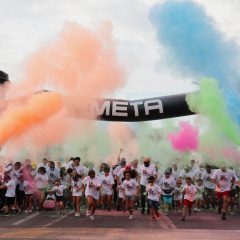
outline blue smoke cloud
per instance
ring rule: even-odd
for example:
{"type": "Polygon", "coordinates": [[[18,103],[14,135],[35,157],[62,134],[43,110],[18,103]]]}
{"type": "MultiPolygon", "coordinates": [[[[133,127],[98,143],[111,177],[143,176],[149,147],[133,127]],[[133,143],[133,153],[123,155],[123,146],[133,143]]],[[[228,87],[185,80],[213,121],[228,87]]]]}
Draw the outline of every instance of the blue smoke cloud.
{"type": "Polygon", "coordinates": [[[224,90],[223,91],[227,105],[229,113],[231,114],[231,116],[235,122],[236,121],[240,126],[240,106],[239,108],[240,102],[240,96],[239,91],[233,88],[227,88],[224,90]]]}
{"type": "Polygon", "coordinates": [[[184,72],[190,72],[191,74],[199,79],[203,77],[209,77],[217,79],[221,89],[229,89],[229,91],[224,91],[231,115],[240,123],[240,116],[236,116],[236,110],[240,103],[240,99],[239,92],[234,89],[240,88],[240,74],[237,66],[239,61],[240,49],[238,45],[233,41],[227,40],[223,34],[217,30],[212,19],[206,14],[203,7],[190,1],[166,1],[165,3],[156,5],[151,9],[149,17],[154,26],[157,28],[157,35],[158,39],[166,48],[169,52],[169,58],[184,72]]]}

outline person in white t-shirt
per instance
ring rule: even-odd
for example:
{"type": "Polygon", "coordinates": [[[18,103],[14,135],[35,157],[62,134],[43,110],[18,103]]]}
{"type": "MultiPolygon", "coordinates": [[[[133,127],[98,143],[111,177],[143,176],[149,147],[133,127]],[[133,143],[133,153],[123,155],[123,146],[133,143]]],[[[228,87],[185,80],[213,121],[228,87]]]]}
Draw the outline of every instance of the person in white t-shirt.
{"type": "Polygon", "coordinates": [[[59,210],[59,215],[63,214],[62,213],[63,207],[64,207],[63,203],[64,199],[63,200],[64,190],[67,189],[67,186],[62,185],[61,186],[60,181],[58,178],[55,182],[55,186],[49,191],[55,192],[56,198],[56,203],[57,207],[59,210]]]}
{"type": "Polygon", "coordinates": [[[161,189],[160,188],[155,182],[155,178],[152,176],[150,176],[148,180],[149,183],[146,188],[148,203],[150,210],[153,221],[154,220],[160,216],[158,210],[160,197],[161,193],[161,189]]]}
{"type": "Polygon", "coordinates": [[[1,189],[6,188],[7,190],[5,196],[5,205],[4,210],[5,208],[5,213],[6,215],[10,213],[8,212],[13,209],[15,203],[16,191],[16,182],[13,178],[12,180],[9,175],[6,175],[4,179],[5,180],[5,184],[0,187],[1,189]]]}
{"type": "Polygon", "coordinates": [[[222,220],[226,220],[226,215],[228,207],[229,201],[229,195],[231,188],[235,181],[235,174],[230,170],[226,168],[226,164],[224,163],[223,162],[221,168],[215,171],[212,177],[212,180],[215,185],[216,183],[216,188],[215,188],[217,200],[218,208],[218,213],[221,214],[222,212],[222,220]]]}
{"type": "Polygon", "coordinates": [[[84,172],[85,174],[84,166],[81,166],[80,163],[81,159],[80,157],[76,157],[75,159],[74,157],[73,170],[73,171],[77,173],[83,180],[84,177],[84,172]]]}
{"type": "Polygon", "coordinates": [[[34,181],[33,179],[29,174],[28,178],[24,179],[23,185],[25,193],[25,207],[26,205],[25,213],[32,213],[32,194],[33,196],[35,186],[34,185],[34,181]]]}
{"type": "Polygon", "coordinates": [[[48,167],[48,162],[47,158],[43,158],[42,161],[42,163],[39,163],[37,166],[37,170],[36,168],[37,172],[40,167],[44,167],[46,170],[48,167]]]}
{"type": "Polygon", "coordinates": [[[191,178],[193,183],[195,182],[195,178],[193,170],[192,172],[190,166],[185,166],[187,167],[184,167],[180,173],[179,178],[182,182],[184,185],[186,182],[186,178],[189,177],[191,178]]]}
{"type": "Polygon", "coordinates": [[[178,180],[181,172],[180,168],[179,170],[178,167],[177,163],[174,163],[172,166],[172,171],[171,175],[175,180],[176,182],[178,180]]]}
{"type": "Polygon", "coordinates": [[[113,176],[108,173],[110,173],[110,169],[109,167],[105,167],[104,170],[104,175],[101,176],[102,188],[101,190],[103,199],[104,207],[108,209],[109,212],[111,208],[112,197],[113,191],[112,189],[114,182],[113,176]]]}
{"type": "Polygon", "coordinates": [[[214,183],[212,181],[212,177],[214,173],[211,166],[209,165],[207,165],[205,170],[202,174],[201,178],[203,181],[204,190],[203,197],[205,207],[208,209],[210,208],[210,205],[214,210],[215,208],[215,187],[216,187],[214,183]]]}
{"type": "Polygon", "coordinates": [[[196,189],[195,185],[192,184],[192,179],[190,177],[186,177],[186,183],[183,189],[184,199],[184,206],[182,212],[182,221],[185,221],[187,207],[188,209],[189,215],[191,215],[191,211],[193,203],[195,202],[196,196],[196,189]]]}
{"type": "Polygon", "coordinates": [[[176,184],[175,179],[171,176],[171,172],[168,170],[165,171],[165,176],[160,179],[160,185],[162,192],[164,207],[165,212],[167,215],[169,210],[172,206],[173,200],[173,194],[176,184]]]}
{"type": "MultiPolygon", "coordinates": [[[[145,157],[144,160],[143,165],[140,166],[139,171],[140,178],[141,192],[141,206],[142,208],[141,213],[144,214],[145,214],[146,196],[146,187],[148,183],[148,179],[150,176],[154,176],[156,180],[157,176],[157,173],[155,165],[150,163],[151,159],[149,157],[145,157]]],[[[150,210],[148,207],[147,213],[150,214],[150,210]]]]}
{"type": "Polygon", "coordinates": [[[139,168],[141,167],[137,164],[139,163],[138,159],[134,159],[131,163],[131,170],[135,170],[138,174],[139,172],[139,168]]]}
{"type": "Polygon", "coordinates": [[[173,200],[174,204],[175,212],[182,212],[182,208],[183,192],[182,194],[183,190],[182,182],[179,178],[176,183],[176,185],[173,192],[173,200]]]}
{"type": "Polygon", "coordinates": [[[92,220],[96,219],[95,218],[94,214],[96,209],[98,198],[99,200],[99,191],[101,187],[101,181],[99,177],[95,176],[95,171],[93,170],[89,170],[88,176],[84,178],[85,194],[87,198],[88,207],[86,215],[91,217],[89,218],[92,220]]]}
{"type": "Polygon", "coordinates": [[[124,176],[124,173],[126,165],[126,159],[124,158],[122,158],[120,162],[120,165],[117,167],[115,169],[113,174],[116,176],[118,186],[121,182],[121,180],[124,176]]]}
{"type": "Polygon", "coordinates": [[[75,216],[78,217],[80,216],[80,208],[82,193],[84,189],[83,183],[81,178],[80,175],[76,174],[72,177],[71,185],[73,201],[75,209],[75,216]]]}
{"type": "Polygon", "coordinates": [[[55,167],[55,163],[52,161],[50,161],[49,166],[46,170],[48,176],[49,182],[50,187],[54,186],[56,180],[60,178],[60,171],[59,169],[55,167]]]}
{"type": "Polygon", "coordinates": [[[129,219],[132,219],[133,217],[133,207],[136,194],[137,196],[138,188],[138,184],[134,178],[132,178],[131,173],[131,171],[125,171],[124,174],[125,180],[123,182],[124,193],[125,197],[126,207],[129,212],[129,219]]]}
{"type": "Polygon", "coordinates": [[[47,173],[46,174],[46,169],[44,167],[40,167],[38,170],[38,174],[35,177],[35,184],[37,192],[37,201],[39,210],[41,210],[43,207],[43,203],[44,201],[46,188],[48,187],[48,183],[49,179],[47,173]]]}
{"type": "Polygon", "coordinates": [[[199,211],[199,213],[202,209],[203,205],[203,196],[204,190],[203,181],[200,177],[197,181],[196,188],[196,205],[194,211],[195,212],[199,211]]]}
{"type": "Polygon", "coordinates": [[[239,180],[235,170],[234,170],[232,166],[228,168],[233,171],[234,176],[235,180],[234,184],[231,185],[230,194],[229,192],[230,202],[230,214],[232,215],[236,214],[234,212],[234,206],[237,201],[238,204],[237,193],[237,187],[239,180]]]}

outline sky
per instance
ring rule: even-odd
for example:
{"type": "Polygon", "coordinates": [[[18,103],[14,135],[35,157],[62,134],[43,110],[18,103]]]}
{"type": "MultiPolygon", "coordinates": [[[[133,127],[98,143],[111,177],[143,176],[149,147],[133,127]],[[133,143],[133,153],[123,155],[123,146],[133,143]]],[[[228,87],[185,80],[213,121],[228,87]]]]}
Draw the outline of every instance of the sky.
{"type": "MultiPolygon", "coordinates": [[[[0,7],[1,11],[0,20],[0,69],[8,73],[12,82],[17,82],[21,77],[21,69],[27,57],[34,52],[45,43],[54,39],[61,30],[66,21],[76,22],[85,28],[93,29],[102,22],[111,22],[113,38],[116,44],[118,59],[127,71],[127,81],[126,85],[112,96],[107,97],[116,97],[126,99],[134,99],[152,97],[191,92],[197,89],[194,79],[187,79],[171,67],[165,59],[165,48],[158,43],[156,36],[156,30],[149,19],[149,11],[154,4],[164,2],[163,0],[158,1],[152,0],[84,0],[0,0],[0,7]]],[[[240,45],[240,16],[238,10],[240,7],[240,0],[193,0],[204,7],[208,15],[214,19],[216,27],[221,31],[229,38],[233,39],[240,45]]]]}

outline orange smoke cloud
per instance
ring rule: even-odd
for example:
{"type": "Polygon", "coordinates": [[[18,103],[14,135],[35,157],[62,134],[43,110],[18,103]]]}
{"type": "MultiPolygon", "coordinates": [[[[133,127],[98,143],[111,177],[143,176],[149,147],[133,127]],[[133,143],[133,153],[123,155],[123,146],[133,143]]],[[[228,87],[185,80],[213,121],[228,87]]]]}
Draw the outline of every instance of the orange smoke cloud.
{"type": "MultiPolygon", "coordinates": [[[[41,95],[46,97],[46,101],[42,101],[40,105],[38,101],[31,99],[27,105],[21,106],[18,111],[15,107],[10,104],[5,113],[1,116],[0,126],[2,138],[1,144],[8,140],[15,140],[16,136],[27,142],[31,142],[32,145],[41,146],[62,142],[69,134],[79,133],[79,124],[75,121],[73,125],[72,117],[80,119],[89,116],[89,107],[95,99],[102,98],[113,93],[125,83],[124,72],[117,60],[114,43],[111,38],[111,24],[103,24],[95,33],[85,29],[74,23],[67,23],[62,31],[56,39],[51,42],[46,44],[31,56],[26,62],[23,80],[17,84],[11,84],[8,93],[8,98],[17,98],[20,96],[24,96],[43,89],[48,89],[61,94],[61,104],[52,107],[48,93],[41,95]],[[19,114],[25,123],[20,126],[19,119],[19,114]],[[7,129],[5,122],[9,122],[7,129]],[[31,104],[31,111],[28,110],[31,104]]],[[[86,130],[86,126],[81,126],[82,130],[86,130]]]]}
{"type": "Polygon", "coordinates": [[[41,93],[34,95],[25,102],[24,105],[19,105],[6,110],[1,116],[0,121],[0,133],[1,131],[0,140],[0,146],[7,142],[10,138],[19,136],[20,135],[30,128],[35,124],[39,124],[45,121],[51,116],[59,111],[62,107],[62,100],[60,95],[55,93],[47,93],[43,92],[45,93],[41,93]]]}

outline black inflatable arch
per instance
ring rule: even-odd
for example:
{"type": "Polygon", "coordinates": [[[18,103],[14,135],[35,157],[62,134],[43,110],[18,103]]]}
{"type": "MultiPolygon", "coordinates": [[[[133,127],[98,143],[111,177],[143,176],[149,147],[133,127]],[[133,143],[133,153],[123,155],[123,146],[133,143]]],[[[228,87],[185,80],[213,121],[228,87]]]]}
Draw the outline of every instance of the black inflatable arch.
{"type": "Polygon", "coordinates": [[[92,111],[97,115],[99,120],[110,121],[134,122],[141,121],[146,121],[163,119],[191,115],[196,114],[189,109],[186,100],[186,94],[178,94],[180,95],[175,95],[160,97],[144,99],[136,100],[132,101],[115,99],[106,99],[102,101],[98,101],[94,103],[92,107],[92,111]]]}
{"type": "MultiPolygon", "coordinates": [[[[146,121],[163,119],[191,115],[196,114],[188,108],[186,100],[186,94],[178,94],[180,95],[175,95],[160,97],[144,99],[129,101],[130,100],[111,99],[107,99],[95,101],[91,107],[90,111],[98,116],[98,120],[111,121],[133,122],[142,121],[146,121]]],[[[4,84],[4,83],[9,81],[8,74],[0,70],[0,84],[4,84]]]]}

